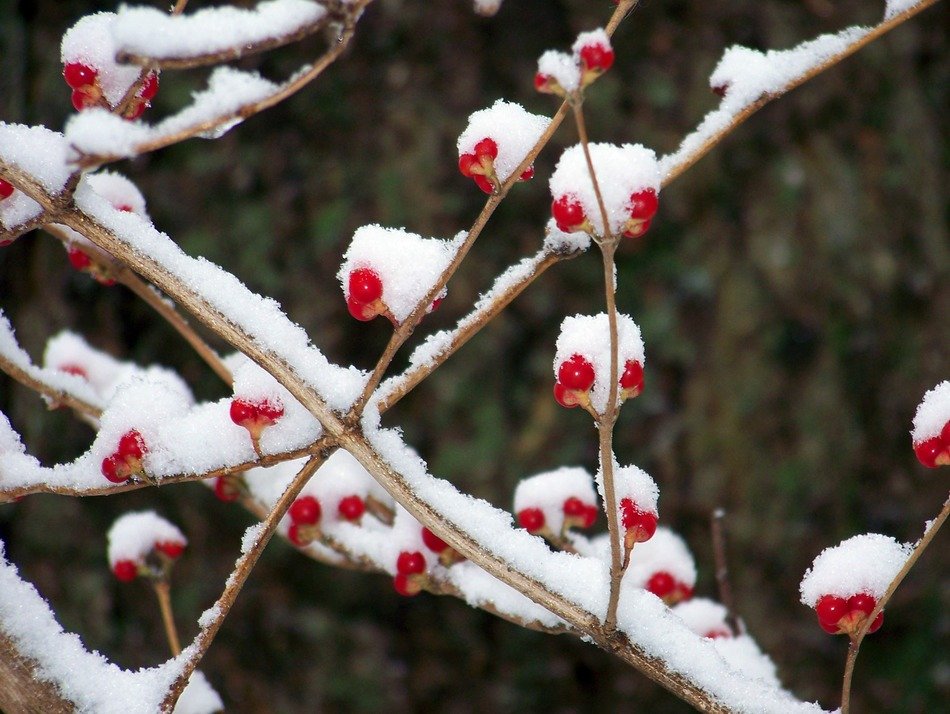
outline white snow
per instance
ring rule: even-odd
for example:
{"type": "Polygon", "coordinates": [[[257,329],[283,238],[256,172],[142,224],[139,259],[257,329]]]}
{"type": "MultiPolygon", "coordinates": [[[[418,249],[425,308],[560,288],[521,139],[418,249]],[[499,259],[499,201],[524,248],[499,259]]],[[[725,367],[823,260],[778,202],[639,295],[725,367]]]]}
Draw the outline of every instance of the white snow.
{"type": "MultiPolygon", "coordinates": [[[[642,469],[634,465],[620,466],[614,464],[614,478],[615,492],[618,508],[624,498],[629,498],[638,509],[644,512],[658,514],[657,504],[659,496],[659,490],[654,480],[642,469]]],[[[598,472],[598,484],[602,478],[602,472],[598,472]]]]}
{"type": "Polygon", "coordinates": [[[651,577],[658,572],[667,572],[680,582],[692,589],[695,585],[697,573],[694,559],[682,537],[662,525],[650,540],[636,545],[631,554],[630,563],[623,581],[624,587],[645,588],[651,577]]]}
{"type": "Polygon", "coordinates": [[[473,153],[476,144],[487,137],[495,141],[498,152],[494,162],[494,167],[499,181],[504,183],[521,163],[538,141],[551,121],[549,117],[529,113],[520,105],[499,99],[491,107],[477,111],[470,115],[467,126],[458,139],[457,145],[459,156],[473,153]]]}
{"type": "Polygon", "coordinates": [[[944,427],[950,420],[950,381],[943,381],[926,392],[916,411],[913,421],[913,428],[911,432],[912,439],[915,444],[919,443],[939,435],[944,427]]]}
{"type": "Polygon", "coordinates": [[[725,606],[708,598],[694,598],[678,604],[672,608],[673,613],[678,617],[694,632],[702,637],[709,637],[711,633],[721,635],[730,636],[731,630],[726,621],[728,612],[725,606]]]}
{"type": "MultiPolygon", "coordinates": [[[[768,655],[762,652],[757,643],[747,633],[736,637],[718,638],[713,641],[714,647],[725,660],[734,668],[743,675],[760,681],[770,686],[780,687],[776,665],[768,655]]],[[[676,607],[682,607],[689,603],[684,603],[676,607]]]]}
{"type": "Polygon", "coordinates": [[[318,21],[326,15],[326,9],[320,4],[306,0],[269,0],[258,4],[252,9],[223,6],[202,9],[190,14],[172,15],[155,8],[121,6],[111,30],[116,49],[120,52],[156,58],[184,58],[220,52],[233,48],[256,44],[268,39],[291,34],[318,21]]]}
{"type": "Polygon", "coordinates": [[[536,508],[541,510],[545,517],[545,526],[556,536],[561,533],[565,516],[563,509],[564,501],[573,497],[580,499],[586,506],[597,506],[593,480],[589,472],[581,467],[564,467],[545,472],[523,479],[517,484],[514,495],[514,514],[528,508],[536,508]]]}
{"type": "Polygon", "coordinates": [[[108,532],[108,559],[111,567],[118,562],[126,560],[139,563],[160,543],[179,543],[187,546],[187,540],[182,532],[173,524],[153,511],[143,511],[124,514],[115,521],[108,532]]]}
{"type": "Polygon", "coordinates": [[[50,130],[43,126],[30,126],[0,122],[0,159],[19,168],[30,175],[50,194],[56,194],[62,189],[71,172],[67,162],[69,147],[62,134],[50,130]]]}
{"type": "Polygon", "coordinates": [[[99,12],[82,18],[67,31],[63,37],[61,45],[61,58],[64,65],[68,63],[80,63],[97,70],[99,85],[109,105],[116,106],[139,76],[140,68],[133,65],[124,65],[117,63],[115,59],[117,51],[112,32],[117,16],[111,12],[99,12]]]}
{"type": "Polygon", "coordinates": [[[23,454],[25,451],[25,447],[22,442],[20,436],[12,426],[6,414],[0,411],[0,455],[7,456],[11,454],[23,454]]]}
{"type": "MultiPolygon", "coordinates": [[[[606,312],[591,316],[577,315],[565,318],[562,322],[557,340],[553,368],[556,380],[559,366],[576,354],[581,355],[594,367],[595,381],[590,391],[591,404],[597,412],[604,413],[609,395],[610,383],[604,376],[610,374],[610,346],[609,321],[606,312]]],[[[645,367],[644,348],[639,328],[628,315],[617,314],[618,338],[618,369],[616,377],[618,384],[628,360],[636,361],[645,367]]],[[[620,390],[618,386],[618,405],[620,402],[620,390]]]]}
{"type": "Polygon", "coordinates": [[[610,37],[602,27],[597,29],[580,33],[572,46],[572,52],[575,59],[579,61],[581,51],[586,47],[599,46],[605,49],[612,49],[610,37]]]}
{"type": "Polygon", "coordinates": [[[903,544],[888,536],[873,533],[854,536],[833,547],[827,548],[815,558],[812,566],[805,574],[800,584],[801,602],[805,605],[813,608],[821,596],[826,595],[848,598],[857,594],[867,594],[877,599],[881,598],[912,552],[912,546],[903,544]]]}
{"type": "Polygon", "coordinates": [[[547,50],[538,58],[537,73],[553,79],[569,94],[580,86],[581,71],[575,57],[569,54],[553,50],[547,50]]]}
{"type": "Polygon", "coordinates": [[[214,690],[201,671],[195,670],[190,677],[187,685],[178,699],[173,714],[209,714],[224,711],[224,704],[219,694],[214,690]]]}
{"type": "Polygon", "coordinates": [[[884,16],[884,20],[889,20],[919,4],[920,0],[886,0],[886,4],[884,16]]]}
{"type": "Polygon", "coordinates": [[[345,254],[343,262],[337,276],[342,286],[345,297],[349,297],[348,279],[351,272],[358,269],[370,269],[378,275],[383,285],[382,299],[397,322],[405,320],[434,284],[455,255],[465,234],[461,232],[454,240],[448,241],[420,236],[398,228],[387,228],[377,225],[368,225],[357,229],[345,254]]]}
{"type": "MultiPolygon", "coordinates": [[[[588,147],[603,200],[611,233],[620,234],[629,217],[630,195],[651,188],[659,195],[661,176],[654,152],[638,144],[615,145],[604,143],[590,143],[588,147]]],[[[562,154],[550,181],[550,189],[555,201],[564,196],[574,197],[582,206],[586,216],[593,226],[596,234],[604,236],[604,223],[582,146],[578,144],[566,149],[562,154]]]]}
{"type": "Polygon", "coordinates": [[[590,236],[586,233],[582,231],[567,233],[560,230],[557,226],[555,220],[550,218],[545,228],[546,234],[544,244],[546,250],[552,253],[560,253],[569,254],[581,251],[585,251],[590,247],[591,241],[590,236]]]}

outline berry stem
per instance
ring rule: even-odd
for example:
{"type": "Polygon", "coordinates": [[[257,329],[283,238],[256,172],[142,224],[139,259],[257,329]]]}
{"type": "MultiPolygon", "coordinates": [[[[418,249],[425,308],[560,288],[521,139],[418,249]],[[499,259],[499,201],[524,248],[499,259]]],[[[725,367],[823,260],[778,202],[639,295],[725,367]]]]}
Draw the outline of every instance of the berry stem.
{"type": "Polygon", "coordinates": [[[950,514],[950,496],[948,496],[936,518],[928,522],[925,531],[901,569],[888,586],[883,596],[879,598],[873,610],[867,615],[861,628],[852,636],[845,667],[842,686],[841,714],[848,714],[850,707],[850,695],[852,678],[856,660],[860,646],[877,616],[883,609],[898,587],[933,539],[950,514]]]}
{"type": "Polygon", "coordinates": [[[173,657],[177,657],[181,652],[181,648],[179,638],[174,620],[172,605],[170,595],[170,584],[166,578],[160,578],[153,581],[153,587],[158,600],[166,636],[173,657]]]}
{"type": "Polygon", "coordinates": [[[725,512],[724,508],[718,508],[713,511],[710,518],[711,536],[716,570],[715,574],[720,601],[727,609],[726,621],[732,631],[738,635],[741,631],[739,619],[737,615],[729,573],[726,551],[725,512]]]}
{"type": "Polygon", "coordinates": [[[580,142],[585,158],[601,216],[603,227],[603,235],[599,238],[594,236],[595,242],[615,242],[616,240],[610,229],[607,210],[600,189],[599,184],[589,151],[589,143],[583,111],[582,101],[578,99],[571,104],[580,142]]]}

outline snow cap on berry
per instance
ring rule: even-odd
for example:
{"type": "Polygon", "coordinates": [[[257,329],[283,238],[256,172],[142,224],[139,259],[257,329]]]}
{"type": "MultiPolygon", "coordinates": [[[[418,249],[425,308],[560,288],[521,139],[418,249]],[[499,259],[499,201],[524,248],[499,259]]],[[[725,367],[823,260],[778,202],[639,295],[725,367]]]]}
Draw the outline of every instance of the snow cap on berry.
{"type": "Polygon", "coordinates": [[[571,92],[579,88],[581,77],[581,70],[575,57],[569,54],[553,50],[548,50],[541,55],[538,60],[537,70],[538,74],[552,78],[567,92],[571,92]]]}
{"type": "Polygon", "coordinates": [[[590,236],[586,232],[578,231],[568,233],[559,229],[555,220],[551,217],[546,224],[544,246],[549,252],[561,254],[570,254],[587,250],[591,244],[590,236]]]}
{"type": "Polygon", "coordinates": [[[99,12],[82,18],[67,31],[63,37],[61,45],[61,57],[63,64],[78,63],[85,65],[97,71],[99,84],[107,101],[114,107],[119,103],[127,91],[138,78],[141,68],[134,65],[120,65],[115,60],[117,50],[112,31],[117,15],[110,12],[99,12]]]}
{"type": "Polygon", "coordinates": [[[85,180],[95,193],[104,198],[118,210],[130,211],[149,221],[144,195],[130,179],[119,173],[107,171],[101,171],[97,173],[85,176],[85,180]]]}
{"type": "Polygon", "coordinates": [[[645,588],[650,578],[659,571],[668,573],[679,582],[690,588],[694,587],[697,575],[694,558],[682,537],[665,527],[659,527],[651,539],[638,545],[633,549],[624,583],[636,587],[645,588]]]}
{"type": "Polygon", "coordinates": [[[876,599],[880,599],[913,550],[910,545],[900,543],[891,537],[874,533],[854,536],[833,547],[827,548],[818,555],[800,583],[801,604],[814,608],[820,597],[827,595],[848,598],[857,594],[867,594],[876,599]]]}
{"type": "Polygon", "coordinates": [[[111,567],[120,561],[142,562],[158,543],[179,543],[187,546],[187,540],[181,531],[169,521],[159,516],[153,511],[143,511],[124,514],[116,520],[108,532],[108,559],[111,567]]]}
{"type": "Polygon", "coordinates": [[[577,498],[587,505],[596,506],[597,500],[591,475],[583,467],[563,467],[538,474],[521,480],[516,487],[514,495],[514,510],[516,514],[525,509],[534,508],[540,509],[544,515],[546,528],[556,535],[561,532],[565,515],[563,510],[564,502],[570,498],[577,498]]]}
{"type": "MultiPolygon", "coordinates": [[[[620,467],[615,462],[614,469],[614,476],[616,500],[619,505],[623,499],[629,498],[637,509],[643,512],[657,514],[658,510],[657,504],[659,495],[659,490],[657,484],[645,471],[634,465],[620,467]]],[[[598,471],[597,478],[598,488],[602,488],[602,471],[598,471]]]]}
{"type": "MultiPolygon", "coordinates": [[[[630,198],[633,194],[650,188],[659,195],[661,176],[654,152],[640,145],[623,144],[591,143],[589,149],[607,214],[611,234],[619,235],[630,216],[630,198]]],[[[596,234],[604,236],[604,227],[601,213],[582,147],[578,144],[563,151],[549,183],[551,192],[555,200],[565,196],[573,196],[581,205],[596,234]]]]}
{"type": "MultiPolygon", "coordinates": [[[[561,364],[577,353],[593,365],[595,373],[595,381],[590,393],[591,403],[595,410],[601,413],[605,411],[609,394],[610,384],[606,377],[610,371],[610,344],[609,321],[606,312],[591,316],[579,315],[564,318],[556,344],[556,351],[553,367],[556,379],[561,364]]],[[[618,371],[615,378],[618,383],[623,373],[625,363],[630,359],[645,365],[644,347],[639,328],[628,315],[618,314],[618,371]]],[[[620,398],[618,386],[618,404],[620,398]]]]}
{"type": "Polygon", "coordinates": [[[454,255],[459,241],[463,238],[464,233],[449,241],[423,237],[401,229],[384,227],[377,225],[368,225],[357,229],[345,254],[343,263],[337,275],[345,295],[349,300],[349,276],[352,271],[366,267],[378,275],[383,285],[382,299],[397,322],[405,320],[439,277],[454,255]]]}
{"type": "Polygon", "coordinates": [[[599,47],[612,52],[612,47],[610,37],[602,27],[597,29],[580,33],[572,46],[572,52],[576,62],[580,62],[581,53],[585,48],[594,47],[599,47]]]}
{"type": "Polygon", "coordinates": [[[914,443],[918,443],[940,435],[942,430],[950,420],[950,381],[943,381],[925,393],[924,397],[918,406],[913,421],[913,428],[911,434],[914,443]]]}
{"type": "Polygon", "coordinates": [[[548,117],[529,113],[520,105],[499,99],[491,107],[474,112],[469,116],[468,125],[458,138],[457,145],[459,156],[474,153],[476,143],[486,138],[492,139],[497,147],[497,155],[494,159],[494,167],[498,180],[503,183],[509,178],[544,132],[550,122],[548,117]]]}
{"type": "Polygon", "coordinates": [[[731,629],[726,621],[728,612],[726,606],[707,598],[694,598],[678,604],[672,608],[673,613],[678,617],[694,632],[702,637],[717,636],[731,636],[731,629]]]}

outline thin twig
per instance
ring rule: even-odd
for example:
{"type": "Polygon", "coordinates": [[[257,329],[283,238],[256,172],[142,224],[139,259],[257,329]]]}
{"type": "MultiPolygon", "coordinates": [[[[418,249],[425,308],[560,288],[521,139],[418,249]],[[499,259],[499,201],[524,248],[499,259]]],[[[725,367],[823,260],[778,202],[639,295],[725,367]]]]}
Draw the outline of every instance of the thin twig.
{"type": "Polygon", "coordinates": [[[716,568],[715,574],[720,601],[727,611],[726,620],[735,635],[741,634],[740,623],[735,606],[729,574],[725,532],[725,509],[718,508],[713,511],[710,518],[711,536],[715,564],[716,568]]]}
{"type": "Polygon", "coordinates": [[[173,657],[177,657],[181,652],[180,642],[174,620],[173,611],[170,596],[170,583],[165,577],[153,580],[152,584],[158,600],[166,636],[173,657]]]}
{"type": "Polygon", "coordinates": [[[97,421],[101,415],[101,408],[88,402],[72,393],[55,386],[26,371],[19,365],[11,361],[4,355],[0,353],[0,370],[30,389],[46,397],[51,407],[66,406],[87,417],[97,421]]]}
{"type": "Polygon", "coordinates": [[[595,239],[596,242],[615,240],[609,224],[608,214],[590,153],[588,136],[581,102],[579,98],[572,103],[573,114],[580,142],[588,169],[603,224],[602,235],[595,239]]]}
{"type": "Polygon", "coordinates": [[[940,528],[950,515],[950,497],[948,497],[940,512],[934,520],[928,523],[923,535],[903,566],[888,586],[884,594],[877,602],[874,608],[867,616],[863,624],[850,642],[843,678],[841,709],[842,714],[848,714],[850,707],[850,695],[854,668],[861,644],[869,629],[903,580],[933,540],[940,528]]]}

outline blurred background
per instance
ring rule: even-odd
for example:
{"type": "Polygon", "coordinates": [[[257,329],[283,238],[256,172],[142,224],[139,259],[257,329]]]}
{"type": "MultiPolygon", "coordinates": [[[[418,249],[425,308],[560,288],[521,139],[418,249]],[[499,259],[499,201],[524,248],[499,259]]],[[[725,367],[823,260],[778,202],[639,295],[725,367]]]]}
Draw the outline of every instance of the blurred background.
{"type": "MultiPolygon", "coordinates": [[[[817,553],[851,535],[872,531],[914,541],[947,495],[947,474],[919,467],[907,432],[924,391],[950,376],[950,245],[947,234],[947,9],[942,3],[760,112],[662,194],[659,215],[647,237],[620,251],[618,305],[642,327],[647,353],[645,393],[623,409],[615,439],[619,460],[646,468],[661,486],[661,520],[685,535],[698,561],[698,595],[716,596],[708,519],[713,508],[726,508],[733,582],[739,612],[796,696],[836,707],[847,640],[826,635],[798,598],[798,581],[817,553]]],[[[116,166],[140,185],[155,223],[185,249],[229,268],[254,290],[275,297],[331,359],[370,368],[390,333],[383,319],[364,325],[349,318],[334,274],[354,229],[371,221],[445,238],[469,227],[485,198],[456,168],[455,141],[470,113],[504,97],[538,113],[554,113],[555,101],[532,90],[536,57],[547,48],[567,49],[578,32],[602,25],[613,7],[608,0],[508,0],[493,20],[475,16],[466,0],[376,0],[366,13],[350,51],[317,82],[289,101],[213,142],[196,140],[116,166]]],[[[234,712],[387,711],[505,712],[686,711],[687,707],[636,672],[578,640],[530,633],[445,597],[400,598],[387,578],[338,571],[307,561],[282,541],[268,549],[201,668],[234,712]]],[[[389,415],[440,476],[505,508],[519,478],[568,463],[596,469],[596,436],[585,413],[558,408],[551,396],[553,345],[563,316],[602,310],[600,260],[590,253],[557,266],[389,415]]],[[[101,500],[37,496],[0,507],[0,533],[11,559],[51,602],[63,626],[125,667],[149,666],[167,658],[160,617],[145,585],[116,583],[105,561],[105,533],[115,517],[126,510],[153,508],[180,525],[192,543],[175,572],[174,599],[182,637],[191,640],[197,616],[216,598],[252,518],[195,483],[101,500]]],[[[646,0],[615,36],[616,64],[590,91],[585,107],[592,140],[641,143],[669,153],[716,102],[706,80],[725,47],[785,48],[810,37],[881,18],[883,3],[860,0],[737,0],[727,3],[646,0]]],[[[60,243],[37,232],[0,251],[0,304],[37,361],[49,336],[69,327],[118,357],[177,368],[201,399],[225,396],[221,384],[170,329],[123,288],[104,288],[70,268],[60,243]]],[[[855,676],[855,712],[931,712],[950,697],[947,533],[941,535],[892,600],[883,629],[865,642],[855,676]]],[[[82,15],[114,5],[80,0],[0,2],[0,119],[61,128],[71,109],[57,49],[63,32],[82,15]]],[[[425,320],[419,334],[451,326],[502,269],[539,248],[550,200],[546,184],[560,150],[577,140],[567,123],[538,161],[535,181],[517,186],[495,214],[437,312],[425,320]]],[[[47,412],[36,395],[0,377],[0,406],[44,464],[68,461],[88,447],[93,433],[67,412],[47,412]]],[[[240,63],[281,79],[323,51],[322,38],[240,63]]],[[[163,73],[151,120],[183,107],[206,73],[163,73]]]]}

